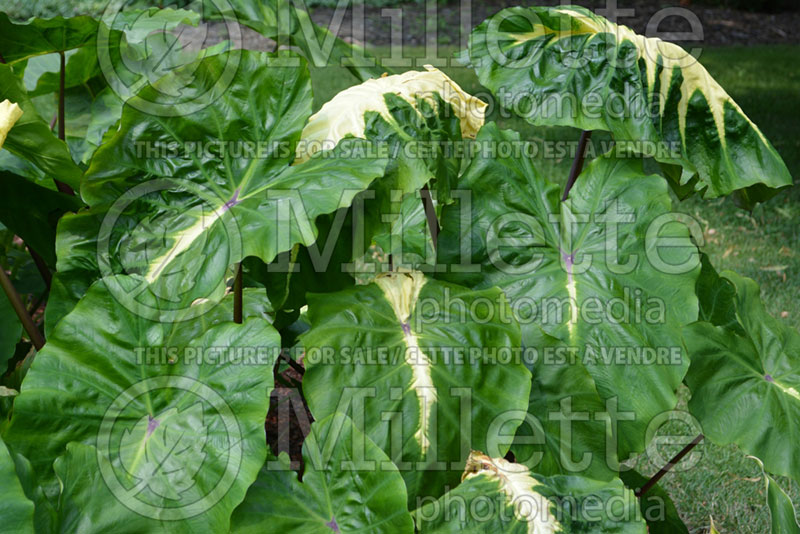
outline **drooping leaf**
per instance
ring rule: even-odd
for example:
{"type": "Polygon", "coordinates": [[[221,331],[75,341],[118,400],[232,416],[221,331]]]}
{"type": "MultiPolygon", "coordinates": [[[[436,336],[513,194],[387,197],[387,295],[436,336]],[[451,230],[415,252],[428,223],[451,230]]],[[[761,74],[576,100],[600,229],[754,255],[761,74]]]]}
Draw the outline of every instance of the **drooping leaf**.
{"type": "Polygon", "coordinates": [[[267,454],[263,426],[267,411],[279,336],[264,318],[249,318],[241,325],[225,322],[231,310],[214,308],[194,319],[173,324],[144,319],[119,304],[101,281],[94,284],[72,312],[59,322],[42,351],[36,357],[15,400],[13,417],[4,438],[29,459],[50,497],[54,495],[52,463],[69,442],[97,445],[100,454],[108,459],[113,470],[100,470],[116,501],[96,505],[128,507],[157,525],[156,519],[166,521],[172,531],[226,531],[231,511],[242,499],[267,454]]]}
{"type": "Polygon", "coordinates": [[[34,505],[34,511],[33,524],[34,532],[56,532],[57,518],[57,513],[55,508],[44,492],[34,474],[30,461],[22,455],[12,452],[16,473],[23,491],[28,499],[32,501],[34,505]]]}
{"type": "MultiPolygon", "coordinates": [[[[34,97],[60,91],[60,61],[59,54],[53,53],[29,58],[26,63],[23,79],[30,96],[34,97]]],[[[69,89],[89,83],[91,79],[100,74],[100,67],[97,61],[96,48],[88,46],[68,51],[65,55],[65,89],[69,89]]]]}
{"type": "Polygon", "coordinates": [[[759,296],[759,288],[755,281],[740,276],[730,271],[724,271],[720,276],[731,283],[736,293],[732,300],[741,333],[705,322],[693,323],[683,330],[692,363],[685,380],[692,393],[689,409],[702,425],[704,434],[713,442],[721,445],[735,443],[745,452],[760,458],[769,472],[800,480],[800,461],[795,446],[800,434],[800,334],[767,313],[759,296]]]}
{"type": "Polygon", "coordinates": [[[618,481],[600,482],[576,476],[555,476],[547,478],[532,472],[522,465],[506,461],[502,458],[491,458],[474,450],[468,459],[461,483],[437,501],[429,500],[414,513],[420,534],[502,532],[508,534],[544,534],[589,532],[606,533],[644,534],[648,530],[638,511],[635,496],[618,481]]]}
{"type": "Polygon", "coordinates": [[[26,179],[5,171],[0,171],[0,221],[42,257],[49,266],[55,266],[56,262],[55,245],[57,220],[66,212],[78,210],[82,204],[77,198],[44,188],[26,179]]]}
{"type": "Polygon", "coordinates": [[[306,293],[323,293],[336,292],[355,285],[353,274],[347,270],[346,265],[353,262],[353,220],[352,209],[341,208],[333,213],[319,216],[315,222],[319,230],[317,240],[310,246],[295,245],[291,250],[282,253],[271,263],[267,265],[256,258],[248,258],[245,262],[253,279],[264,285],[267,293],[276,310],[286,311],[286,320],[294,321],[293,317],[306,302],[306,293]]]}
{"type": "Polygon", "coordinates": [[[74,188],[79,188],[82,170],[75,164],[65,143],[59,140],[46,121],[41,118],[25,90],[21,80],[14,74],[9,66],[0,64],[0,101],[8,100],[19,105],[23,113],[5,139],[3,147],[13,154],[32,163],[49,177],[65,183],[74,188]]]}
{"type": "Polygon", "coordinates": [[[794,506],[790,498],[775,480],[764,470],[764,466],[760,459],[754,457],[750,457],[758,463],[762,471],[766,488],[766,500],[770,511],[771,523],[771,534],[796,534],[800,533],[800,527],[794,506]]]}
{"type": "Polygon", "coordinates": [[[34,18],[24,22],[12,22],[6,13],[0,13],[0,51],[5,63],[12,64],[31,58],[57,52],[64,52],[94,45],[100,29],[121,31],[132,42],[140,42],[152,33],[158,31],[165,32],[184,24],[196,26],[200,19],[199,14],[188,10],[162,9],[153,7],[145,10],[108,10],[101,20],[85,15],[73,17],[34,18]]]}
{"type": "Polygon", "coordinates": [[[445,74],[429,66],[425,72],[411,71],[402,74],[373,79],[340,92],[309,119],[297,147],[297,161],[302,161],[323,148],[333,146],[341,139],[351,136],[368,139],[382,153],[389,154],[390,160],[383,178],[376,181],[362,197],[363,209],[354,214],[355,230],[366,244],[377,242],[393,259],[394,265],[409,269],[419,269],[422,265],[433,264],[433,245],[418,191],[427,185],[431,189],[438,207],[451,202],[451,189],[455,187],[461,163],[458,150],[464,138],[473,138],[483,123],[486,104],[465,92],[445,74]]]}
{"type": "Polygon", "coordinates": [[[473,139],[483,124],[487,104],[464,91],[451,79],[436,68],[427,65],[425,71],[409,71],[402,74],[372,79],[340,92],[311,117],[302,132],[301,141],[298,145],[298,160],[303,161],[325,146],[331,147],[347,136],[366,138],[367,122],[366,112],[376,112],[398,132],[403,135],[406,124],[390,112],[394,101],[384,97],[387,93],[395,95],[413,107],[417,114],[422,114],[422,100],[432,106],[442,101],[447,102],[460,123],[462,137],[473,139]]]}
{"type": "Polygon", "coordinates": [[[222,4],[203,4],[204,16],[210,20],[235,21],[252,29],[269,39],[276,41],[279,46],[294,46],[298,48],[309,63],[317,67],[332,66],[344,66],[361,81],[379,77],[392,69],[378,65],[378,60],[370,56],[363,47],[343,41],[327,28],[316,25],[306,11],[293,2],[285,0],[231,0],[222,4]]]}
{"type": "Polygon", "coordinates": [[[85,46],[93,42],[97,34],[98,23],[96,19],[89,16],[43,18],[36,18],[20,23],[11,21],[6,13],[0,13],[0,51],[5,63],[12,64],[33,57],[55,52],[63,52],[85,46]]]}
{"type": "MultiPolygon", "coordinates": [[[[648,534],[688,534],[688,530],[678,513],[674,503],[668,493],[657,484],[649,489],[647,493],[639,497],[639,504],[642,516],[648,524],[648,534]]],[[[644,486],[648,478],[633,470],[624,470],[620,472],[620,477],[627,487],[635,492],[644,486]]]]}
{"type": "Polygon", "coordinates": [[[690,52],[674,44],[638,35],[625,26],[618,26],[582,7],[558,6],[554,7],[519,7],[503,10],[477,27],[472,33],[467,57],[475,69],[482,84],[501,97],[501,105],[523,109],[526,120],[536,125],[565,125],[584,129],[610,131],[623,149],[635,154],[651,155],[664,164],[684,168],[675,174],[680,186],[691,186],[709,199],[739,191],[739,202],[748,207],[775,194],[770,188],[779,188],[792,184],[791,176],[777,152],[758,128],[690,52]]]}
{"type": "MultiPolygon", "coordinates": [[[[475,288],[497,286],[504,290],[521,325],[523,345],[537,348],[541,330],[563,343],[570,363],[586,367],[608,409],[626,413],[619,417],[618,451],[621,461],[645,446],[646,428],[653,417],[676,406],[675,392],[688,366],[681,339],[681,326],[696,320],[698,310],[694,284],[700,269],[697,250],[679,216],[671,214],[667,187],[662,179],[644,174],[639,161],[603,156],[587,165],[564,203],[557,186],[540,175],[528,158],[492,157],[490,150],[480,150],[458,182],[470,197],[444,208],[442,231],[439,237],[439,263],[456,267],[439,276],[475,288]]],[[[502,145],[519,146],[520,136],[488,124],[478,133],[478,146],[496,149],[502,145]]],[[[562,396],[551,393],[553,400],[570,394],[565,388],[562,396]]]]}
{"type": "MultiPolygon", "coordinates": [[[[440,496],[445,484],[457,481],[460,472],[451,466],[464,462],[470,448],[485,447],[495,442],[493,433],[500,433],[495,420],[508,412],[525,413],[531,378],[514,349],[519,347],[519,332],[501,292],[495,289],[475,291],[425,278],[420,272],[380,274],[372,284],[332,294],[308,295],[310,330],[301,336],[305,357],[304,391],[311,413],[317,418],[353,409],[355,423],[364,425],[364,432],[399,465],[408,488],[410,502],[422,495],[440,496]]],[[[503,425],[502,432],[512,435],[519,420],[503,425]]],[[[499,454],[506,454],[509,442],[495,444],[499,454]]]]}
{"type": "Polygon", "coordinates": [[[238,534],[272,532],[301,532],[309,534],[345,534],[358,532],[368,534],[410,534],[414,531],[412,519],[406,507],[406,490],[397,468],[381,450],[345,415],[335,414],[313,424],[303,444],[305,470],[300,484],[297,474],[290,470],[287,456],[283,452],[279,461],[268,461],[232,518],[232,532],[238,534]]]}
{"type": "Polygon", "coordinates": [[[736,290],[732,283],[719,275],[711,263],[706,254],[701,254],[701,271],[696,284],[696,290],[699,306],[699,320],[745,335],[736,318],[735,301],[736,290]]]}
{"type": "Polygon", "coordinates": [[[0,525],[0,532],[25,534],[34,532],[34,504],[26,496],[20,483],[12,457],[5,443],[0,438],[0,517],[3,521],[0,525]]]}

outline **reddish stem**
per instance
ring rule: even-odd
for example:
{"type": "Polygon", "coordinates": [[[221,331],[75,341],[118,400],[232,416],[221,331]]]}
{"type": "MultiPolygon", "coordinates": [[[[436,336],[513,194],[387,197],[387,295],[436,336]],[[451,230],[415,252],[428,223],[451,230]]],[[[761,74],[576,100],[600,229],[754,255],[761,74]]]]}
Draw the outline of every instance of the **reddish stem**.
{"type": "Polygon", "coordinates": [[[39,331],[24,306],[10,279],[4,269],[0,268],[0,283],[11,305],[21,322],[30,339],[37,351],[41,350],[45,343],[45,339],[39,331]]]}
{"type": "MultiPolygon", "coordinates": [[[[66,69],[65,62],[65,55],[63,51],[59,52],[60,60],[59,86],[58,105],[58,138],[65,142],[65,73],[66,69]]],[[[55,184],[60,192],[74,196],[75,194],[72,188],[68,185],[58,180],[54,179],[55,184]]]]}
{"type": "Polygon", "coordinates": [[[646,493],[656,485],[661,478],[667,473],[691,451],[695,447],[704,439],[704,434],[699,434],[692,442],[687,445],[680,451],[663,467],[644,484],[640,489],[635,492],[636,496],[640,497],[646,493]]]}
{"type": "Polygon", "coordinates": [[[592,135],[592,131],[582,131],[577,150],[572,165],[568,179],[561,200],[565,201],[568,197],[570,191],[581,172],[583,167],[585,156],[586,147],[592,135]]]}
{"type": "Polygon", "coordinates": [[[240,262],[236,267],[236,273],[233,290],[234,294],[234,302],[233,319],[235,323],[242,324],[243,320],[243,290],[242,267],[240,262]]]}

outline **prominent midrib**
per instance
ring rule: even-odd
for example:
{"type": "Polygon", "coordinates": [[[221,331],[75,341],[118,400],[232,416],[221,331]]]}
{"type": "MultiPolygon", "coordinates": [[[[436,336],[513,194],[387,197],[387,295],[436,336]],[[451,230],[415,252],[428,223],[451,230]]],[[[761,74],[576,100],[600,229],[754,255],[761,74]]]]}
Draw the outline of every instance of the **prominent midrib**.
{"type": "Polygon", "coordinates": [[[409,323],[409,319],[419,297],[420,292],[426,281],[424,275],[418,271],[409,273],[391,273],[376,278],[375,282],[382,290],[400,323],[403,333],[403,339],[406,346],[405,361],[412,371],[412,381],[410,387],[416,394],[419,404],[419,427],[414,436],[420,446],[422,454],[426,453],[430,445],[430,430],[432,409],[437,398],[436,390],[432,380],[430,360],[420,347],[418,340],[409,323]]]}
{"type": "Polygon", "coordinates": [[[550,503],[546,497],[534,490],[540,483],[533,478],[525,465],[509,462],[502,458],[491,458],[479,452],[472,451],[467,461],[466,468],[462,481],[482,475],[497,480],[501,491],[505,494],[507,502],[514,507],[515,516],[518,520],[527,523],[527,534],[555,534],[562,531],[562,527],[555,517],[550,514],[550,503]]]}
{"type": "Polygon", "coordinates": [[[145,275],[145,280],[151,284],[158,279],[170,263],[182,253],[189,249],[195,241],[223,216],[225,209],[219,208],[214,210],[211,215],[201,212],[194,223],[190,226],[171,235],[172,243],[163,253],[149,262],[147,273],[145,275]]]}

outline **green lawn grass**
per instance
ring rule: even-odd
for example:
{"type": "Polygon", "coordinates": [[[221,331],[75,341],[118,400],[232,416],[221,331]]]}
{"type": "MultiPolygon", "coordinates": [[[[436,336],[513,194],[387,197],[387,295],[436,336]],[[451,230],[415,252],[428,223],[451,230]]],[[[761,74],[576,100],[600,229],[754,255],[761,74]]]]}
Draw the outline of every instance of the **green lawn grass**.
{"type": "MultiPolygon", "coordinates": [[[[705,200],[694,198],[676,204],[676,209],[691,214],[700,221],[705,232],[704,250],[718,269],[731,269],[759,281],[769,311],[790,326],[800,328],[800,187],[794,186],[748,213],[739,209],[728,199],[705,200]]],[[[800,178],[800,72],[799,46],[762,46],[758,47],[709,48],[703,51],[700,60],[772,142],[783,157],[796,181],[800,178]]],[[[693,533],[705,532],[711,515],[722,534],[762,534],[769,531],[769,516],[765,504],[764,487],[757,465],[734,446],[720,447],[705,442],[695,450],[703,456],[690,470],[677,469],[662,480],[662,485],[672,496],[681,515],[693,533]]],[[[342,68],[327,67],[313,72],[316,109],[334,94],[357,81],[342,68]]],[[[504,119],[495,110],[489,118],[504,127],[517,129],[529,140],[578,140],[579,131],[569,128],[536,128],[518,119],[504,119]]],[[[568,176],[571,157],[541,159],[541,167],[553,180],[562,181],[568,176]]],[[[442,68],[470,93],[483,91],[472,71],[462,67],[452,66],[442,68]]],[[[645,454],[636,460],[636,468],[646,475],[654,474],[661,466],[645,454]]],[[[422,48],[406,48],[406,57],[421,57],[425,52],[422,48]]],[[[800,492],[794,483],[790,491],[795,502],[800,502],[800,492]]],[[[690,393],[683,388],[680,407],[685,407],[690,393]]],[[[681,447],[672,446],[662,453],[667,458],[681,447]]],[[[375,49],[374,53],[380,57],[388,57],[388,49],[375,49]]],[[[595,134],[593,141],[608,140],[607,134],[595,134]]],[[[440,54],[443,58],[454,49],[442,47],[440,54]]],[[[787,479],[780,479],[786,489],[791,485],[787,479]]]]}

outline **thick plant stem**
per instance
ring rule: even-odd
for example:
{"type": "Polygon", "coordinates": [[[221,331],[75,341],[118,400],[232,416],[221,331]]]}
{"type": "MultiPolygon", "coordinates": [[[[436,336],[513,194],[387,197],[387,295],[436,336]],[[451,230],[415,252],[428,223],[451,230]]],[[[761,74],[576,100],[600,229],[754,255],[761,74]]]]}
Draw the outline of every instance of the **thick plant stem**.
{"type": "Polygon", "coordinates": [[[241,263],[236,264],[236,272],[233,289],[234,295],[234,302],[233,319],[235,323],[242,324],[243,320],[243,291],[242,268],[241,263]]]}
{"type": "Polygon", "coordinates": [[[8,299],[21,322],[30,339],[37,351],[41,350],[45,343],[44,338],[35,325],[31,317],[28,313],[5,271],[0,267],[0,283],[8,299]]]}
{"type": "Polygon", "coordinates": [[[438,236],[440,232],[440,228],[430,190],[426,184],[421,190],[420,193],[433,245],[434,251],[438,250],[438,236]]]}
{"type": "Polygon", "coordinates": [[[564,201],[568,198],[569,193],[575,182],[583,167],[587,143],[591,139],[592,131],[582,131],[576,153],[572,165],[568,179],[561,200],[564,201]]]}
{"type": "MultiPolygon", "coordinates": [[[[60,60],[59,86],[58,103],[58,138],[65,141],[65,69],[65,55],[63,51],[59,52],[60,60]]],[[[71,195],[75,194],[70,186],[58,180],[54,180],[58,190],[63,193],[71,195]]]]}
{"type": "Polygon", "coordinates": [[[51,286],[52,278],[52,274],[46,264],[43,258],[34,250],[28,245],[28,250],[33,260],[35,265],[41,276],[46,285],[47,291],[49,291],[51,286]]]}
{"type": "Polygon", "coordinates": [[[663,467],[644,484],[640,489],[636,491],[636,496],[640,497],[646,493],[655,486],[662,477],[667,473],[691,451],[695,447],[704,439],[704,434],[699,434],[692,442],[687,445],[680,451],[663,467]]]}

